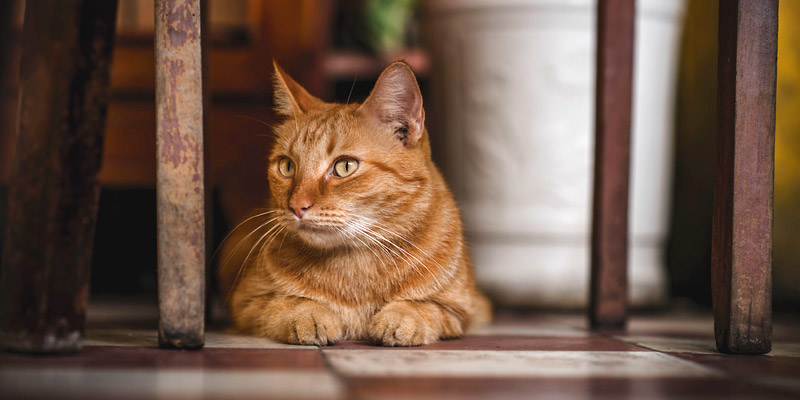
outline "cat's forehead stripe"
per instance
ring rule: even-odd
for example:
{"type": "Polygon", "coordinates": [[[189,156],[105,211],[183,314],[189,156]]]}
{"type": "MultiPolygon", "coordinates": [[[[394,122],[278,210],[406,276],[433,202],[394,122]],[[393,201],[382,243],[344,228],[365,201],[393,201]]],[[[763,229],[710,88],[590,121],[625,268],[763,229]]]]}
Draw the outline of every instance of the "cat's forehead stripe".
{"type": "Polygon", "coordinates": [[[288,152],[291,154],[305,154],[309,156],[314,153],[318,157],[327,155],[330,156],[339,146],[340,137],[337,133],[345,122],[346,116],[339,112],[328,112],[314,115],[309,115],[294,132],[294,136],[288,143],[288,152]]]}
{"type": "Polygon", "coordinates": [[[328,157],[332,155],[336,147],[336,139],[335,141],[333,135],[329,135],[328,140],[327,153],[328,157]]]}
{"type": "Polygon", "coordinates": [[[327,128],[329,121],[337,114],[333,113],[321,113],[318,117],[311,121],[311,123],[302,138],[303,144],[309,144],[318,141],[321,135],[325,134],[328,130],[327,128]]]}

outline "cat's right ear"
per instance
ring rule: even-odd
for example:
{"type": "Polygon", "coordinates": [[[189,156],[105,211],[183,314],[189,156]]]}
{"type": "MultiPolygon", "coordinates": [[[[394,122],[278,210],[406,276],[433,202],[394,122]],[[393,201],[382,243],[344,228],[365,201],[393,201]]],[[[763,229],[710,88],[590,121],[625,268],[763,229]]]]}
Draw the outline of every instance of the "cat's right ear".
{"type": "Polygon", "coordinates": [[[273,89],[274,109],[277,114],[289,117],[295,117],[315,108],[320,108],[324,102],[308,93],[305,89],[289,76],[273,59],[274,72],[273,79],[273,89]]]}
{"type": "Polygon", "coordinates": [[[394,130],[396,136],[401,140],[405,147],[411,147],[418,142],[423,133],[425,114],[422,103],[422,96],[415,76],[409,65],[402,61],[393,63],[384,70],[379,77],[372,91],[360,108],[362,112],[375,118],[379,121],[390,125],[394,130]]]}

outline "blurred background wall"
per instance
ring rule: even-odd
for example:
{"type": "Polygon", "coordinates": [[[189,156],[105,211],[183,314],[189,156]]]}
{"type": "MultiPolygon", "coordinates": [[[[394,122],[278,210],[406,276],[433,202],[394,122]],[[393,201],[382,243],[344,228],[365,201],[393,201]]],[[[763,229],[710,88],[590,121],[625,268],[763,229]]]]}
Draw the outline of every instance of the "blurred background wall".
{"type": "MultiPolygon", "coordinates": [[[[497,304],[508,306],[581,309],[588,301],[594,154],[594,125],[596,30],[595,2],[591,0],[494,0],[430,0],[425,3],[426,43],[433,60],[432,93],[434,102],[427,105],[440,123],[430,126],[438,140],[439,163],[460,205],[478,281],[497,304]]],[[[678,55],[685,2],[681,0],[636,0],[632,119],[628,270],[628,297],[633,307],[661,307],[668,302],[665,258],[673,158],[673,127],[678,55]]]]}
{"type": "MultiPolygon", "coordinates": [[[[353,101],[364,99],[381,69],[393,59],[406,59],[417,72],[429,108],[430,76],[437,65],[426,49],[421,27],[425,19],[421,0],[208,0],[206,4],[210,88],[210,170],[214,192],[215,234],[217,244],[228,228],[262,204],[267,193],[263,161],[269,145],[268,125],[275,120],[271,112],[270,60],[273,56],[299,81],[325,100],[345,101],[352,94],[353,101]]],[[[118,27],[112,73],[112,90],[101,179],[103,185],[96,237],[92,289],[95,295],[155,295],[155,132],[153,50],[153,0],[120,0],[118,27]]],[[[671,304],[710,305],[710,229],[716,90],[716,2],[711,0],[688,0],[681,33],[674,121],[674,176],[669,197],[669,239],[665,250],[671,304]]],[[[774,280],[776,309],[800,312],[800,112],[800,0],[780,1],[776,144],[774,280]]],[[[6,47],[0,46],[0,234],[4,233],[6,187],[15,129],[19,46],[24,0],[1,2],[0,37],[10,37],[6,47]]],[[[437,127],[437,115],[429,110],[429,127],[437,127]]],[[[437,131],[430,132],[436,144],[437,131]]]]}

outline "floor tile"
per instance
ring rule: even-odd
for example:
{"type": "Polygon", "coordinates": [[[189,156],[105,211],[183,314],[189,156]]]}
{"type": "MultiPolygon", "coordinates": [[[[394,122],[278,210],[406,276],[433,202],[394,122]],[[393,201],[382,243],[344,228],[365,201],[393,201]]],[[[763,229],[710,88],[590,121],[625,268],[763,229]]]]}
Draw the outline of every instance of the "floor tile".
{"type": "Polygon", "coordinates": [[[698,400],[719,399],[731,400],[758,399],[785,400],[794,399],[793,395],[751,384],[720,378],[701,379],[693,378],[644,378],[638,379],[612,378],[466,378],[391,377],[387,378],[347,378],[348,398],[359,399],[399,400],[404,399],[420,400],[477,399],[519,400],[526,399],[565,399],[576,400],[587,399],[598,400],[647,399],[651,400],[664,399],[698,400]]]}
{"type": "MultiPolygon", "coordinates": [[[[683,338],[659,336],[629,336],[618,336],[617,339],[633,344],[658,351],[673,353],[712,354],[720,354],[717,350],[714,338],[683,338]]],[[[800,343],[773,341],[772,350],[767,356],[791,357],[800,357],[800,343]]]]}
{"type": "MultiPolygon", "coordinates": [[[[84,346],[136,346],[153,347],[158,345],[158,334],[156,330],[132,329],[89,329],[84,340],[84,346]]],[[[269,339],[231,332],[213,331],[206,331],[205,336],[205,348],[253,348],[292,349],[303,348],[314,349],[316,346],[303,346],[283,344],[269,339]]]]}
{"type": "Polygon", "coordinates": [[[757,375],[796,379],[800,384],[800,358],[795,357],[730,355],[724,354],[690,354],[686,353],[674,355],[688,361],[724,372],[730,376],[747,377],[752,377],[757,375]]]}
{"type": "Polygon", "coordinates": [[[516,323],[499,323],[491,325],[479,326],[473,328],[468,331],[468,335],[493,336],[500,336],[504,335],[513,336],[533,336],[540,337],[544,336],[549,337],[557,336],[564,337],[583,337],[590,336],[589,332],[574,327],[554,324],[548,325],[516,323]]]}
{"type": "Polygon", "coordinates": [[[476,326],[470,329],[467,333],[469,335],[478,335],[495,336],[499,335],[522,336],[540,336],[583,337],[591,335],[584,329],[580,329],[569,323],[564,322],[560,320],[560,316],[547,313],[532,313],[520,314],[500,313],[495,316],[491,324],[476,326]]]}
{"type": "Polygon", "coordinates": [[[30,399],[34,398],[91,399],[96,398],[121,399],[173,399],[202,398],[206,399],[267,398],[300,399],[334,399],[343,398],[343,388],[334,376],[323,371],[254,371],[248,370],[226,371],[130,369],[125,370],[57,368],[36,369],[1,367],[0,372],[0,390],[6,399],[17,398],[30,399]]]}
{"type": "MultiPolygon", "coordinates": [[[[633,335],[658,335],[684,337],[713,337],[714,333],[713,316],[709,313],[701,314],[677,315],[662,315],[658,314],[652,315],[631,315],[628,320],[626,332],[633,335]]],[[[563,314],[565,315],[555,316],[560,322],[568,324],[578,329],[589,331],[588,321],[585,315],[579,314],[563,314]]]]}
{"type": "Polygon", "coordinates": [[[733,356],[716,353],[713,337],[713,320],[710,313],[632,315],[626,332],[595,332],[588,330],[584,314],[527,313],[509,312],[498,314],[492,325],[473,329],[463,338],[412,348],[385,348],[358,341],[323,348],[289,345],[227,331],[219,318],[207,324],[206,347],[199,351],[158,350],[155,304],[111,303],[90,309],[85,349],[77,355],[40,357],[0,352],[0,396],[1,400],[39,398],[112,399],[226,399],[230,398],[387,399],[651,399],[800,399],[800,324],[787,317],[775,316],[773,351],[767,356],[733,356]]]}
{"type": "Polygon", "coordinates": [[[607,337],[598,335],[579,337],[547,337],[502,335],[494,336],[487,336],[469,335],[462,338],[449,340],[443,340],[427,345],[412,348],[392,347],[384,347],[372,345],[365,342],[346,342],[327,348],[334,349],[393,350],[397,351],[418,350],[482,350],[515,351],[525,350],[538,351],[648,351],[645,348],[607,337]]]}
{"type": "Polygon", "coordinates": [[[59,368],[111,368],[115,369],[136,368],[171,369],[241,369],[245,368],[261,370],[325,370],[325,363],[318,349],[206,349],[194,351],[164,350],[153,347],[115,347],[91,346],[85,348],[79,354],[58,356],[37,356],[8,353],[0,353],[0,367],[16,366],[33,368],[37,367],[42,368],[50,367],[59,368]]]}
{"type": "Polygon", "coordinates": [[[700,354],[682,353],[675,355],[681,358],[716,370],[736,380],[746,381],[767,387],[792,393],[800,397],[800,358],[796,357],[768,356],[751,356],[718,354],[700,354]]]}
{"type": "Polygon", "coordinates": [[[322,353],[336,371],[347,376],[370,377],[402,376],[463,377],[615,377],[640,378],[665,377],[709,377],[717,374],[710,369],[663,353],[651,352],[581,352],[559,351],[485,351],[427,350],[381,351],[357,349],[324,349],[322,353]]]}

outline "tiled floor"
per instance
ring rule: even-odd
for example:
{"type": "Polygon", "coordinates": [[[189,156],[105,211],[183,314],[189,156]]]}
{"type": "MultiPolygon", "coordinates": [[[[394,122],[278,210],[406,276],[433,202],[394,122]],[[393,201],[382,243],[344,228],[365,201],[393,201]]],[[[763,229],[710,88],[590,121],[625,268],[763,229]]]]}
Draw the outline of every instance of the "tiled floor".
{"type": "Polygon", "coordinates": [[[709,315],[670,315],[633,316],[626,333],[593,333],[587,330],[583,316],[553,314],[501,315],[493,326],[477,329],[464,338],[416,348],[381,348],[353,341],[325,348],[286,345],[212,329],[208,332],[206,348],[200,351],[173,351],[156,349],[156,333],[150,320],[119,320],[118,315],[136,315],[137,310],[94,308],[83,352],[72,356],[40,357],[0,353],[0,398],[151,399],[193,399],[274,398],[285,399],[577,399],[664,399],[669,398],[800,399],[800,324],[790,319],[776,323],[774,351],[767,356],[732,356],[718,354],[714,349],[712,321],[709,315]]]}

